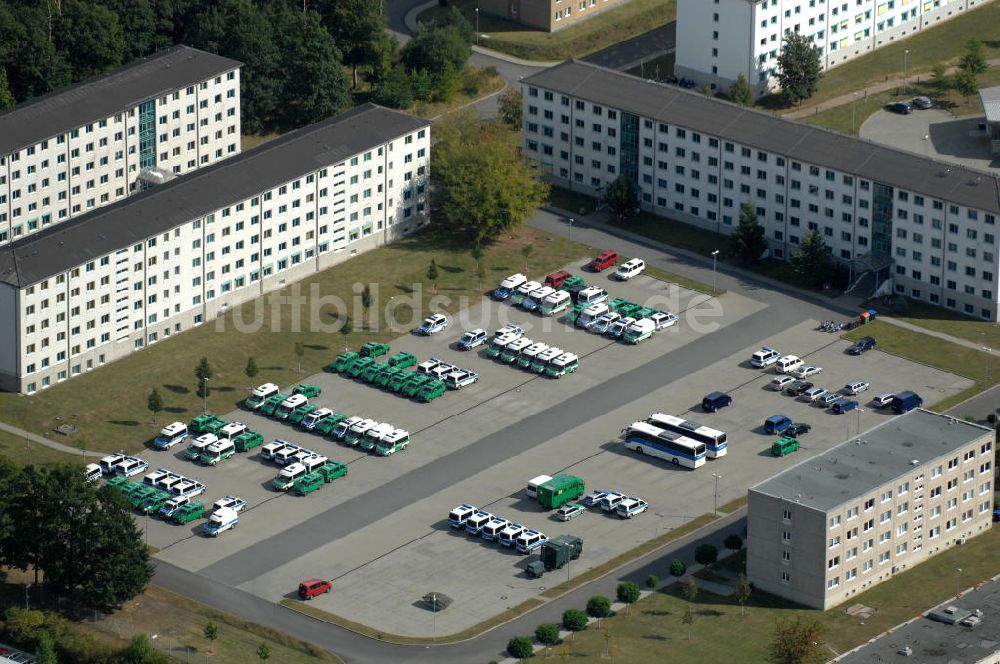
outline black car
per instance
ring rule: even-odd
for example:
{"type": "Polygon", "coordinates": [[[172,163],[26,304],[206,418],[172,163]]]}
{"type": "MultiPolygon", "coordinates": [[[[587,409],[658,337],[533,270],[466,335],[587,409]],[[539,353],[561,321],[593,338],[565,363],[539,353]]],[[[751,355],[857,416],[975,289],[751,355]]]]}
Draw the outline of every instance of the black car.
{"type": "Polygon", "coordinates": [[[897,102],[889,104],[885,107],[887,111],[903,115],[912,113],[912,107],[910,103],[904,102],[897,102]]]}
{"type": "Polygon", "coordinates": [[[808,433],[811,429],[811,425],[807,423],[796,422],[792,424],[782,432],[785,435],[795,437],[808,433]]]}
{"type": "Polygon", "coordinates": [[[786,387],[785,393],[791,396],[799,396],[804,392],[814,387],[814,383],[804,380],[799,380],[786,387]]]}
{"type": "Polygon", "coordinates": [[[847,353],[853,355],[859,355],[876,347],[876,338],[868,336],[859,340],[847,349],[847,353]]]}

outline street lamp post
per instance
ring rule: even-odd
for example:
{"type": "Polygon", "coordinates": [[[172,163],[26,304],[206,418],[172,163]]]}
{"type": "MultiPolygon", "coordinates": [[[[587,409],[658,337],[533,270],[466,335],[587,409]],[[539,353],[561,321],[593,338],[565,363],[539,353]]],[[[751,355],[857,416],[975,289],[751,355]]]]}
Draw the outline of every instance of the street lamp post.
{"type": "Polygon", "coordinates": [[[572,232],[574,224],[574,218],[569,218],[568,222],[569,228],[569,239],[572,243],[572,232]]]}
{"type": "Polygon", "coordinates": [[[713,293],[716,289],[716,277],[717,257],[719,253],[719,250],[714,250],[711,254],[713,258],[713,281],[712,283],[713,293]]]}
{"type": "Polygon", "coordinates": [[[904,66],[903,89],[905,95],[908,89],[907,82],[907,69],[909,49],[904,49],[904,66]]]}
{"type": "Polygon", "coordinates": [[[480,34],[479,13],[480,11],[478,5],[475,9],[476,23],[476,41],[478,46],[480,43],[480,34]]]}
{"type": "Polygon", "coordinates": [[[718,492],[719,480],[723,478],[721,475],[714,473],[712,475],[715,479],[714,509],[713,514],[716,517],[718,513],[718,492]]]}
{"type": "Polygon", "coordinates": [[[203,412],[207,414],[207,404],[208,388],[208,384],[209,378],[205,377],[203,379],[203,412]]]}
{"type": "Polygon", "coordinates": [[[25,611],[29,610],[29,590],[32,584],[31,583],[27,583],[26,585],[25,583],[25,611]]]}
{"type": "Polygon", "coordinates": [[[858,91],[853,93],[852,108],[852,133],[856,132],[856,103],[859,95],[858,91]]]}
{"type": "Polygon", "coordinates": [[[955,596],[957,597],[960,593],[961,580],[962,568],[956,568],[956,591],[955,596]]]}
{"type": "Polygon", "coordinates": [[[982,349],[987,355],[985,366],[985,379],[986,385],[988,388],[990,381],[990,368],[992,348],[988,347],[983,347],[982,349]]]}

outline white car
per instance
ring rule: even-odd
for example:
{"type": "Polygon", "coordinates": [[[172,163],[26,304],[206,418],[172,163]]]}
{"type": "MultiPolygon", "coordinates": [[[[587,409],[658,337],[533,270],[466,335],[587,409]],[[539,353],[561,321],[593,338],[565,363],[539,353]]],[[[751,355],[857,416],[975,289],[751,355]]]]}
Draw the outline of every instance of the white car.
{"type": "Polygon", "coordinates": [[[246,506],[246,501],[238,496],[226,496],[218,500],[213,505],[213,511],[214,511],[224,508],[229,508],[237,512],[242,511],[246,506]]]}
{"type": "Polygon", "coordinates": [[[844,393],[848,395],[856,395],[869,389],[870,385],[868,382],[860,381],[854,381],[845,385],[843,389],[844,393]]]}
{"type": "Polygon", "coordinates": [[[812,365],[806,365],[790,372],[792,376],[800,379],[804,379],[823,372],[823,368],[812,365]]]}
{"type": "Polygon", "coordinates": [[[508,323],[496,331],[493,336],[494,340],[509,334],[514,338],[520,338],[524,336],[524,329],[521,327],[512,323],[508,323]]]}
{"type": "Polygon", "coordinates": [[[751,358],[751,365],[757,368],[763,368],[774,364],[779,360],[781,356],[780,352],[768,346],[764,346],[753,354],[751,358]]]}
{"type": "Polygon", "coordinates": [[[428,336],[442,331],[447,327],[449,322],[446,316],[442,314],[433,314],[427,318],[417,330],[418,334],[425,336],[428,336]]]}
{"type": "Polygon", "coordinates": [[[875,396],[872,400],[873,407],[881,409],[890,405],[894,399],[895,395],[894,393],[883,393],[875,396]]]}
{"type": "Polygon", "coordinates": [[[656,312],[648,318],[654,323],[656,331],[662,330],[672,326],[677,323],[678,317],[670,312],[663,310],[656,312]]]}
{"type": "Polygon", "coordinates": [[[622,518],[629,519],[648,510],[648,503],[640,498],[630,497],[626,497],[618,503],[616,510],[617,515],[622,518]]]}
{"type": "Polygon", "coordinates": [[[624,334],[625,330],[634,323],[635,323],[637,319],[630,317],[624,317],[612,323],[606,333],[607,336],[614,338],[621,338],[624,334]]]}
{"type": "Polygon", "coordinates": [[[773,379],[770,384],[771,389],[779,392],[784,390],[787,386],[796,381],[794,377],[787,375],[780,375],[773,379]]]}
{"type": "Polygon", "coordinates": [[[623,281],[627,281],[633,277],[639,275],[645,268],[645,264],[643,260],[637,258],[633,258],[628,261],[620,265],[612,276],[616,279],[623,281]]]}
{"type": "Polygon", "coordinates": [[[621,315],[616,312],[608,312],[601,315],[591,327],[590,331],[600,334],[605,334],[610,326],[617,320],[621,318],[621,315]]]}

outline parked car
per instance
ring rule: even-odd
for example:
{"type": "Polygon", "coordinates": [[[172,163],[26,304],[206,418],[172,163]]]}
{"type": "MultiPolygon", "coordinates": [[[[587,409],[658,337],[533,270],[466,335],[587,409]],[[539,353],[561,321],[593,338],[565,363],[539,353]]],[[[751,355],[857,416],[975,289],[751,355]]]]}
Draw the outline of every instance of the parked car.
{"type": "Polygon", "coordinates": [[[661,310],[651,315],[649,318],[654,324],[656,332],[670,327],[677,323],[679,317],[665,310],[661,310]]]}
{"type": "Polygon", "coordinates": [[[568,521],[572,519],[586,511],[586,506],[582,503],[576,502],[565,505],[559,509],[556,514],[556,518],[562,521],[568,521]]]}
{"type": "Polygon", "coordinates": [[[417,330],[418,334],[428,336],[444,330],[448,325],[448,318],[442,314],[433,314],[425,320],[417,330]]]}
{"type": "Polygon", "coordinates": [[[847,353],[853,355],[859,355],[871,349],[876,347],[876,338],[869,336],[867,336],[860,339],[846,350],[847,353]]]}
{"type": "Polygon", "coordinates": [[[890,405],[895,397],[895,393],[881,393],[872,398],[872,405],[876,408],[881,409],[890,405]]]}
{"type": "Polygon", "coordinates": [[[612,250],[605,250],[598,254],[589,264],[589,268],[595,272],[600,272],[615,265],[618,260],[618,254],[612,250]]]}
{"type": "Polygon", "coordinates": [[[498,287],[493,292],[494,299],[504,300],[508,299],[517,288],[528,281],[527,277],[523,274],[517,273],[504,279],[498,287]]]}
{"type": "Polygon", "coordinates": [[[716,391],[709,394],[704,397],[701,403],[702,409],[706,412],[714,412],[723,407],[731,405],[733,401],[732,396],[725,393],[716,391]]]}
{"type": "Polygon", "coordinates": [[[456,343],[461,350],[470,350],[479,346],[488,341],[488,334],[482,329],[476,329],[465,333],[461,339],[456,343]]]}
{"type": "Polygon", "coordinates": [[[805,434],[811,431],[811,425],[807,423],[797,422],[788,426],[783,432],[786,436],[797,437],[805,434]]]}
{"type": "Polygon", "coordinates": [[[796,438],[786,436],[774,442],[771,448],[771,454],[776,457],[784,456],[793,452],[799,449],[800,443],[796,438]]]}
{"type": "Polygon", "coordinates": [[[828,392],[813,403],[823,408],[827,408],[833,406],[840,401],[844,399],[844,396],[835,392],[828,392]]]}
{"type": "Polygon", "coordinates": [[[764,429],[766,434],[771,435],[777,433],[783,432],[793,424],[792,420],[786,416],[778,413],[767,418],[764,423],[764,429]]]}
{"type": "Polygon", "coordinates": [[[751,361],[752,366],[759,368],[764,368],[774,364],[780,359],[781,355],[779,351],[767,346],[765,346],[752,354],[751,361]]]}
{"type": "Polygon", "coordinates": [[[904,391],[895,395],[891,403],[892,410],[897,414],[901,414],[923,405],[923,400],[917,393],[910,391],[904,391]]]}
{"type": "Polygon", "coordinates": [[[568,272],[564,270],[559,270],[546,276],[544,284],[554,289],[559,289],[572,275],[568,272]]]}
{"type": "Polygon", "coordinates": [[[802,392],[798,397],[798,400],[811,403],[816,401],[828,392],[823,387],[814,386],[802,392]]]}
{"type": "Polygon", "coordinates": [[[859,381],[853,381],[844,385],[843,392],[847,395],[856,395],[868,390],[870,386],[869,382],[859,381]]]}
{"type": "Polygon", "coordinates": [[[796,380],[785,389],[785,393],[790,396],[798,396],[814,386],[812,382],[801,380],[796,380]]]}
{"type": "Polygon", "coordinates": [[[612,277],[621,281],[626,281],[642,273],[645,268],[645,264],[643,260],[636,258],[632,258],[618,267],[612,277]]]}
{"type": "Polygon", "coordinates": [[[929,97],[925,96],[918,96],[913,99],[911,103],[912,107],[918,109],[924,110],[929,109],[933,107],[933,101],[929,97]]]}
{"type": "Polygon", "coordinates": [[[299,583],[298,592],[299,597],[304,600],[308,600],[321,594],[329,593],[332,589],[332,585],[330,581],[312,578],[299,583]]]}
{"type": "Polygon", "coordinates": [[[812,365],[806,365],[790,372],[795,378],[804,379],[823,372],[823,368],[812,365]]]}
{"type": "Polygon", "coordinates": [[[890,112],[904,115],[912,113],[912,106],[907,102],[895,102],[887,105],[885,109],[890,112]]]}
{"type": "Polygon", "coordinates": [[[524,332],[523,328],[512,323],[508,323],[494,332],[493,338],[497,339],[506,335],[511,335],[515,338],[519,338],[524,336],[524,332]]]}
{"type": "Polygon", "coordinates": [[[859,407],[859,401],[848,399],[841,399],[833,404],[832,411],[835,414],[843,414],[859,407]]]}
{"type": "Polygon", "coordinates": [[[783,391],[793,383],[797,383],[797,380],[791,376],[787,375],[781,375],[773,379],[769,385],[770,388],[776,391],[783,391]]]}

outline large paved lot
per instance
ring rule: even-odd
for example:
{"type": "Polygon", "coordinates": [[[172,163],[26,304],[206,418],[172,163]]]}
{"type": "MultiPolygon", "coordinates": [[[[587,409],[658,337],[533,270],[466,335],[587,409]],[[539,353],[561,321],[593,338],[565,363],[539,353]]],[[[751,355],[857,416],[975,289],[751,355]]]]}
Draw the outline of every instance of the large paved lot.
{"type": "Polygon", "coordinates": [[[765,389],[773,374],[749,368],[748,355],[764,342],[825,367],[816,384],[836,389],[852,378],[872,381],[872,392],[916,388],[929,403],[967,387],[965,380],[877,352],[856,358],[844,355],[845,341],[813,329],[815,322],[796,323],[794,312],[770,311],[758,302],[730,293],[721,298],[721,317],[709,316],[718,304],[647,277],[608,286],[613,294],[644,301],[663,296],[670,310],[690,312],[679,325],[634,348],[497,304],[476,305],[467,314],[470,324],[493,329],[502,315],[531,328],[528,335],[580,354],[581,370],[558,381],[541,378],[449,346],[462,332],[458,323],[432,339],[404,336],[392,348],[453,361],[481,372],[480,384],[424,405],[327,373],[305,379],[325,388],[318,402],[346,413],[363,414],[407,428],[415,439],[408,451],[386,459],[372,457],[247,413],[230,413],[271,438],[311,441],[314,450],[350,464],[350,475],[306,498],[278,495],[265,486],[278,469],[246,455],[209,470],[176,460],[169,466],[189,470],[209,484],[209,498],[237,492],[252,505],[237,529],[214,542],[193,534],[195,530],[149,521],[149,539],[165,560],[273,600],[291,595],[299,579],[314,575],[334,580],[335,592],[314,600],[317,606],[388,632],[413,635],[448,634],[470,626],[565,579],[563,571],[534,581],[523,574],[524,557],[450,531],[444,519],[455,503],[470,502],[553,535],[569,532],[584,537],[585,555],[568,570],[573,576],[713,508],[715,473],[721,475],[719,504],[743,494],[747,487],[779,470],[838,443],[854,431],[874,425],[888,415],[871,409],[839,417],[765,389]],[[654,411],[685,415],[730,433],[730,454],[692,473],[629,452],[616,440],[621,427],[654,411]],[[525,480],[543,472],[552,475],[563,470],[582,476],[589,487],[615,489],[648,499],[651,511],[629,522],[594,511],[562,525],[522,496],[525,480]],[[772,439],[758,430],[765,416],[779,412],[815,425],[801,453],[779,460],[766,454],[772,439]],[[710,416],[694,408],[704,394],[715,389],[732,393],[734,405],[710,416]],[[433,617],[416,602],[429,591],[443,592],[456,600],[450,609],[433,617]]]}

